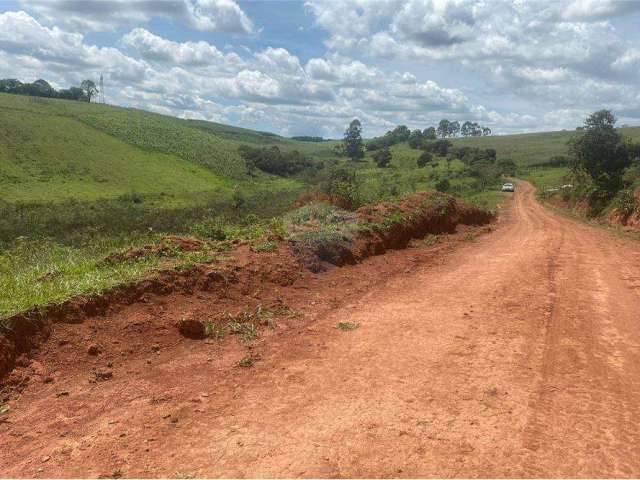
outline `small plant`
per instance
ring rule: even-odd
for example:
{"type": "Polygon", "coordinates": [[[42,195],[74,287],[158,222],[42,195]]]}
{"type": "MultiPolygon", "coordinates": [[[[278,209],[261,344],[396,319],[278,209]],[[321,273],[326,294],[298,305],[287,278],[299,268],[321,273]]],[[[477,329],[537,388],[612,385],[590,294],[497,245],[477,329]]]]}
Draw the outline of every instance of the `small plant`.
{"type": "Polygon", "coordinates": [[[261,253],[268,252],[272,252],[277,250],[277,246],[276,242],[270,240],[266,240],[266,241],[253,245],[249,248],[254,252],[261,253]]]}
{"type": "Polygon", "coordinates": [[[632,190],[620,190],[614,199],[613,204],[625,218],[633,214],[638,208],[638,203],[632,190]]]}
{"type": "Polygon", "coordinates": [[[471,241],[475,240],[476,236],[474,233],[469,232],[464,235],[464,241],[471,241]]]}
{"type": "Polygon", "coordinates": [[[237,321],[233,321],[228,324],[229,329],[232,334],[240,335],[243,340],[248,342],[257,339],[259,335],[257,329],[255,325],[250,323],[241,323],[237,321]]]}
{"type": "Polygon", "coordinates": [[[243,368],[248,368],[252,367],[255,363],[255,359],[254,358],[250,356],[246,356],[237,362],[235,366],[243,368]]]}
{"type": "Polygon", "coordinates": [[[244,206],[246,202],[246,200],[245,196],[238,185],[236,185],[233,191],[231,205],[234,210],[238,210],[244,206]]]}
{"type": "Polygon", "coordinates": [[[219,339],[224,338],[225,334],[225,330],[223,326],[211,321],[205,322],[205,335],[212,338],[219,339]]]}
{"type": "Polygon", "coordinates": [[[294,319],[302,318],[303,314],[299,311],[295,310],[288,306],[283,304],[274,308],[268,311],[273,312],[273,315],[279,316],[283,316],[294,319]]]}
{"type": "Polygon", "coordinates": [[[284,221],[282,217],[273,217],[269,223],[268,227],[271,232],[283,238],[286,234],[286,230],[284,225],[284,221]]]}
{"type": "Polygon", "coordinates": [[[356,329],[359,328],[359,324],[354,323],[350,322],[339,322],[337,326],[340,330],[347,331],[351,331],[356,329]]]}

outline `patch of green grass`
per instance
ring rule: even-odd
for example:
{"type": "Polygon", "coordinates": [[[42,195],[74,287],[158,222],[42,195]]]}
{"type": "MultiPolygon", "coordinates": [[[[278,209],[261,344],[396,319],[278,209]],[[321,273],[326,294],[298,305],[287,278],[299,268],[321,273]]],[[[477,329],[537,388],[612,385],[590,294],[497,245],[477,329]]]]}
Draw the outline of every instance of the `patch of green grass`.
{"type": "Polygon", "coordinates": [[[250,356],[245,356],[247,357],[244,357],[236,363],[236,366],[239,367],[244,368],[248,368],[252,367],[255,363],[255,359],[254,358],[250,356]]]}
{"type": "Polygon", "coordinates": [[[231,333],[235,335],[238,335],[246,342],[254,340],[258,338],[259,334],[256,325],[249,323],[243,323],[236,321],[232,321],[228,323],[228,327],[231,333]]]}
{"type": "Polygon", "coordinates": [[[158,199],[161,193],[168,204],[172,198],[190,193],[229,189],[233,184],[202,166],[187,163],[173,155],[162,152],[151,153],[139,149],[68,117],[54,117],[32,113],[8,110],[0,114],[0,199],[9,202],[58,202],[69,198],[88,201],[104,198],[116,198],[136,192],[140,195],[158,199]]]}
{"type": "Polygon", "coordinates": [[[348,322],[340,322],[336,325],[340,330],[347,331],[351,331],[356,329],[359,328],[359,324],[348,322]]]}
{"type": "Polygon", "coordinates": [[[465,195],[461,195],[462,199],[471,204],[483,209],[495,211],[500,204],[505,200],[505,194],[504,194],[496,189],[482,192],[470,193],[465,195]]]}
{"type": "Polygon", "coordinates": [[[260,253],[264,253],[273,252],[277,250],[277,245],[275,241],[269,240],[264,240],[266,241],[259,242],[255,244],[250,247],[252,251],[260,253]]]}
{"type": "Polygon", "coordinates": [[[205,335],[210,338],[221,339],[225,337],[226,331],[223,325],[212,321],[207,321],[205,324],[205,335]]]}
{"type": "Polygon", "coordinates": [[[135,261],[110,264],[105,264],[101,261],[105,256],[122,247],[144,243],[145,238],[114,238],[97,241],[80,249],[64,246],[48,241],[18,241],[13,248],[0,253],[0,318],[24,311],[32,307],[61,302],[73,296],[82,294],[99,293],[118,284],[140,278],[160,263],[160,257],[143,258],[135,261]]]}
{"type": "Polygon", "coordinates": [[[523,179],[532,183],[538,190],[543,191],[549,188],[556,188],[566,184],[570,183],[570,173],[568,168],[564,167],[523,167],[518,170],[518,176],[523,179]]]}

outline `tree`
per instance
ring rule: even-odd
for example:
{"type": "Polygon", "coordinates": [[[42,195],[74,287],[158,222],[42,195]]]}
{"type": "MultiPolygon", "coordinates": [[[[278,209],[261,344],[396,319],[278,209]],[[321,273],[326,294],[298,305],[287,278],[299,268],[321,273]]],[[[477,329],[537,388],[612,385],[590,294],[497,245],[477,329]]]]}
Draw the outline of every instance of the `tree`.
{"type": "Polygon", "coordinates": [[[392,155],[389,148],[384,148],[377,151],[373,156],[374,159],[378,167],[383,168],[387,168],[390,164],[392,159],[392,155]]]}
{"type": "Polygon", "coordinates": [[[72,87],[68,89],[61,90],[57,93],[57,97],[64,99],[75,100],[86,101],[87,97],[82,89],[78,87],[72,87]]]}
{"type": "Polygon", "coordinates": [[[446,138],[449,134],[449,128],[450,122],[446,119],[442,119],[439,123],[437,129],[437,134],[442,138],[446,138]]]}
{"type": "Polygon", "coordinates": [[[482,134],[483,136],[487,136],[491,135],[492,132],[490,128],[488,127],[482,127],[482,134]]]}
{"type": "Polygon", "coordinates": [[[417,162],[418,167],[425,167],[427,163],[431,162],[431,161],[433,157],[431,153],[425,151],[418,157],[417,162]]]}
{"type": "Polygon", "coordinates": [[[397,144],[398,143],[403,142],[408,140],[411,134],[411,133],[410,129],[406,126],[404,125],[400,125],[393,130],[392,134],[397,144]]]}
{"type": "Polygon", "coordinates": [[[630,165],[629,153],[621,135],[615,129],[616,118],[609,110],[600,110],[587,117],[584,123],[584,129],[570,141],[571,162],[570,166],[573,173],[577,176],[584,172],[589,176],[596,186],[611,195],[621,187],[623,170],[630,165]]]}
{"type": "Polygon", "coordinates": [[[448,132],[449,136],[454,137],[456,137],[460,131],[460,123],[457,121],[452,121],[454,122],[450,122],[448,128],[448,132]]]}
{"type": "Polygon", "coordinates": [[[87,98],[90,103],[92,97],[96,95],[99,92],[95,84],[92,80],[83,80],[80,86],[87,98]]]}
{"type": "Polygon", "coordinates": [[[422,145],[423,139],[423,135],[421,130],[417,129],[412,131],[409,137],[408,142],[410,147],[414,149],[418,149],[422,145]]]}
{"type": "Polygon", "coordinates": [[[461,132],[462,136],[467,137],[472,135],[473,127],[472,128],[472,123],[468,121],[465,121],[461,128],[461,132]]]}
{"type": "Polygon", "coordinates": [[[424,139],[429,140],[435,140],[437,137],[436,133],[436,129],[433,127],[429,127],[425,129],[424,128],[423,135],[424,139]]]}
{"type": "Polygon", "coordinates": [[[0,82],[0,92],[11,93],[16,93],[17,90],[23,83],[16,79],[2,79],[0,82]]]}
{"type": "Polygon", "coordinates": [[[443,156],[447,154],[450,147],[452,147],[452,143],[448,140],[444,139],[440,139],[429,143],[425,146],[425,150],[432,153],[443,156]]]}
{"type": "Polygon", "coordinates": [[[502,174],[512,176],[516,174],[516,165],[514,161],[510,158],[501,158],[496,162],[496,166],[502,174]]]}
{"type": "Polygon", "coordinates": [[[51,85],[46,81],[42,79],[39,79],[32,83],[39,95],[40,96],[50,97],[55,96],[55,91],[51,85]]]}
{"type": "Polygon", "coordinates": [[[364,156],[363,144],[361,134],[362,128],[361,123],[358,119],[354,119],[344,133],[343,144],[346,155],[353,161],[363,158],[364,156]]]}

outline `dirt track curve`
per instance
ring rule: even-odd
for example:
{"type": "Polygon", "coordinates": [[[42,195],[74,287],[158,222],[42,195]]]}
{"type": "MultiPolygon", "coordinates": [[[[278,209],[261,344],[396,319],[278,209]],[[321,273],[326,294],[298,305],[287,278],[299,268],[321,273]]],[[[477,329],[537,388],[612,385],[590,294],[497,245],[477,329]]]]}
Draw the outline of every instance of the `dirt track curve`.
{"type": "Polygon", "coordinates": [[[197,353],[160,366],[163,375],[119,382],[116,378],[94,393],[101,401],[47,412],[36,391],[28,391],[0,437],[0,476],[86,476],[109,475],[142,476],[309,477],[444,477],[557,477],[640,476],[640,244],[554,214],[537,203],[531,186],[521,183],[507,214],[496,231],[464,245],[435,265],[424,265],[408,273],[396,274],[347,304],[322,315],[304,334],[307,340],[268,354],[252,368],[222,377],[197,353]],[[149,399],[135,395],[155,381],[163,383],[160,391],[181,392],[185,403],[176,410],[150,410],[149,399]],[[341,331],[334,326],[344,321],[360,324],[357,330],[341,331]]]}

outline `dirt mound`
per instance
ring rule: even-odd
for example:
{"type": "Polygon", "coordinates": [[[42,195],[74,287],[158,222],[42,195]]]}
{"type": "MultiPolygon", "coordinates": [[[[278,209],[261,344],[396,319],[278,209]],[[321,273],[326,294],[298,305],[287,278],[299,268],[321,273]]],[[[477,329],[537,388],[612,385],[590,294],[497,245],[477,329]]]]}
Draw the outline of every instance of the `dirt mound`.
{"type": "Polygon", "coordinates": [[[356,263],[370,256],[384,254],[388,249],[404,249],[412,239],[421,238],[428,234],[453,233],[459,224],[470,225],[483,225],[492,221],[495,217],[493,213],[464,203],[449,195],[436,192],[419,192],[406,197],[399,202],[385,202],[373,205],[366,205],[357,210],[353,226],[346,235],[327,235],[326,241],[317,241],[312,243],[292,242],[292,248],[303,264],[315,273],[324,269],[323,262],[339,266],[356,263]]]}
{"type": "Polygon", "coordinates": [[[128,261],[135,261],[144,258],[158,256],[178,250],[184,252],[190,252],[198,250],[204,245],[203,241],[194,237],[188,237],[171,235],[163,237],[159,243],[149,244],[139,247],[130,248],[122,252],[117,252],[106,257],[102,261],[103,264],[110,264],[128,261]]]}

